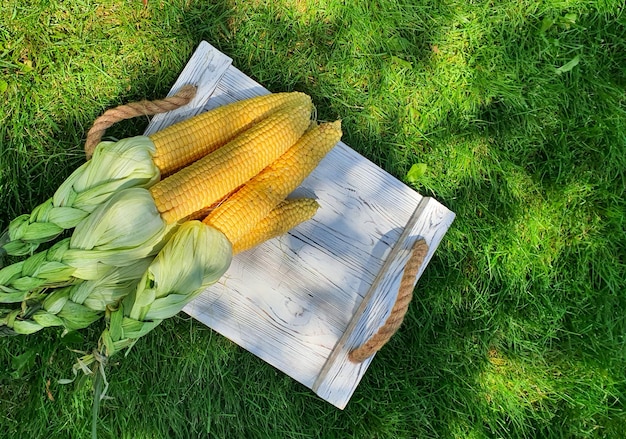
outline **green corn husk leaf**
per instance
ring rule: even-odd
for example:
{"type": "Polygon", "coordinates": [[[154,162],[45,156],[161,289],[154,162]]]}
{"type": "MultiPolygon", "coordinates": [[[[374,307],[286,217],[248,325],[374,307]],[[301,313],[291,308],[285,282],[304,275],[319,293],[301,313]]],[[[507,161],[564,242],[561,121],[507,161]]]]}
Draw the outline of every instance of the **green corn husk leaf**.
{"type": "Polygon", "coordinates": [[[21,215],[10,222],[7,232],[9,237],[2,245],[2,249],[8,254],[16,256],[22,256],[32,254],[41,243],[49,241],[57,237],[64,230],[58,225],[50,223],[48,219],[49,213],[54,207],[49,199],[35,208],[31,214],[21,215]]]}
{"type": "MultiPolygon", "coordinates": [[[[138,321],[131,318],[124,317],[122,324],[124,338],[119,341],[123,341],[124,339],[133,341],[147,334],[160,324],[162,320],[150,321],[138,321]]],[[[131,345],[128,341],[124,347],[131,345]]],[[[119,350],[119,343],[116,350],[119,350]]]]}
{"type": "Polygon", "coordinates": [[[64,320],[52,313],[44,311],[38,311],[32,316],[32,320],[38,324],[43,327],[64,326],[64,320]]]}
{"type": "Polygon", "coordinates": [[[124,307],[120,306],[117,310],[113,311],[110,315],[108,327],[102,333],[100,337],[100,345],[103,347],[102,352],[109,357],[121,350],[127,348],[131,348],[138,339],[148,333],[161,323],[161,320],[144,322],[141,322],[124,316],[124,307]]]}
{"type": "Polygon", "coordinates": [[[23,291],[16,287],[15,284],[21,277],[24,264],[24,260],[0,269],[0,303],[15,303],[23,301],[26,297],[29,291],[23,291]]]}
{"type": "Polygon", "coordinates": [[[47,252],[40,252],[31,256],[25,260],[22,267],[22,275],[31,275],[35,274],[42,264],[46,262],[47,252]]]}
{"type": "Polygon", "coordinates": [[[0,303],[18,303],[24,301],[28,295],[28,291],[25,291],[7,288],[1,285],[0,286],[0,303]]]}
{"type": "Polygon", "coordinates": [[[161,217],[148,190],[141,188],[129,188],[116,193],[105,203],[100,206],[87,218],[76,227],[69,243],[70,248],[63,254],[63,262],[77,268],[74,276],[81,279],[96,279],[108,273],[112,267],[120,267],[128,265],[140,259],[155,255],[166,242],[169,234],[179,226],[175,224],[168,225],[161,217]]]}
{"type": "Polygon", "coordinates": [[[47,327],[62,326],[67,331],[81,329],[100,319],[105,313],[92,310],[80,304],[75,303],[69,299],[71,288],[61,288],[31,300],[24,302],[20,310],[16,310],[0,323],[11,329],[17,334],[28,335],[47,327]]]}
{"type": "Polygon", "coordinates": [[[49,283],[63,282],[68,280],[76,269],[62,262],[64,253],[67,251],[67,247],[62,243],[58,243],[47,251],[40,252],[35,254],[23,261],[22,272],[23,277],[29,276],[47,281],[46,284],[49,283]]]}
{"type": "Polygon", "coordinates": [[[150,307],[149,311],[145,314],[145,319],[150,320],[163,320],[171,317],[177,314],[193,299],[205,289],[203,288],[199,288],[190,294],[172,294],[156,299],[150,307]]]}
{"type": "Polygon", "coordinates": [[[47,237],[52,236],[57,237],[64,229],[55,224],[48,222],[44,222],[40,223],[36,222],[29,225],[29,226],[21,238],[22,240],[27,241],[38,244],[43,242],[47,242],[47,237]]]}
{"type": "Polygon", "coordinates": [[[117,267],[99,279],[82,282],[70,288],[70,299],[75,302],[84,305],[93,310],[100,311],[104,311],[107,306],[113,305],[130,293],[135,290],[138,283],[153,258],[144,258],[124,267],[117,267]]]}
{"type": "Polygon", "coordinates": [[[228,239],[219,231],[198,221],[189,221],[183,225],[162,250],[149,267],[155,285],[158,292],[156,297],[162,297],[177,292],[184,294],[190,294],[198,288],[205,288],[214,283],[223,275],[230,265],[232,258],[232,246],[228,239]]]}
{"type": "Polygon", "coordinates": [[[166,240],[171,229],[169,226],[162,234],[153,237],[142,246],[121,250],[108,250],[104,251],[90,250],[70,249],[66,254],[64,260],[67,264],[77,268],[73,275],[76,278],[86,280],[96,280],[106,275],[116,268],[127,266],[137,260],[152,256],[158,252],[166,240]]]}
{"type": "Polygon", "coordinates": [[[67,301],[62,310],[56,315],[63,320],[63,324],[68,331],[81,329],[86,327],[103,317],[103,313],[91,310],[83,305],[81,305],[71,301],[67,301]]]}
{"type": "Polygon", "coordinates": [[[72,266],[75,270],[72,275],[67,281],[70,282],[74,280],[78,282],[86,280],[96,280],[105,275],[115,268],[114,266],[104,263],[101,261],[97,252],[90,252],[84,251],[73,252],[69,250],[64,261],[67,265],[72,266]]]}
{"type": "Polygon", "coordinates": [[[18,236],[22,234],[22,230],[25,230],[32,215],[27,214],[23,214],[16,217],[9,223],[8,230],[9,240],[13,236],[18,236]]]}
{"type": "Polygon", "coordinates": [[[101,337],[101,344],[104,348],[104,353],[109,356],[122,349],[131,347],[137,339],[145,335],[161,323],[163,319],[171,317],[178,313],[182,308],[207,287],[217,281],[229,267],[232,257],[232,245],[221,232],[198,221],[189,221],[180,226],[150,264],[134,292],[128,295],[110,315],[107,329],[101,337]]]}
{"type": "Polygon", "coordinates": [[[102,142],[96,146],[92,159],[85,163],[60,185],[53,197],[54,206],[72,206],[88,211],[92,211],[94,207],[105,201],[113,194],[122,189],[130,187],[148,187],[160,179],[160,172],[151,159],[156,149],[153,143],[147,136],[137,136],[114,142],[102,142]],[[87,191],[89,195],[81,195],[87,191]]]}
{"type": "MultiPolygon", "coordinates": [[[[101,334],[99,339],[100,351],[108,354],[106,355],[110,355],[116,351],[115,343],[112,338],[110,330],[111,329],[105,328],[101,334]]],[[[79,360],[79,363],[85,361],[86,357],[84,357],[79,360]]],[[[121,323],[116,326],[119,327],[121,332],[121,323]]],[[[76,370],[76,364],[73,369],[76,370]]]]}
{"type": "Polygon", "coordinates": [[[96,147],[93,158],[74,171],[59,187],[53,196],[38,206],[29,214],[20,216],[11,221],[8,231],[9,241],[2,246],[5,252],[12,255],[25,255],[33,252],[39,244],[56,238],[63,230],[74,227],[91,212],[120,190],[132,187],[149,187],[160,179],[160,172],[152,160],[155,149],[153,142],[147,136],[139,136],[115,142],[103,142],[96,147]]]}
{"type": "Polygon", "coordinates": [[[76,268],[67,265],[60,262],[53,261],[49,261],[41,266],[37,271],[37,277],[43,279],[47,281],[46,283],[58,283],[67,282],[68,279],[71,278],[76,270],[76,268]]]}
{"type": "Polygon", "coordinates": [[[29,335],[34,333],[44,328],[43,326],[31,320],[15,320],[12,326],[13,331],[18,334],[23,335],[29,335]]]}
{"type": "Polygon", "coordinates": [[[26,218],[29,222],[44,221],[49,221],[49,215],[54,206],[52,199],[49,199],[36,206],[29,215],[23,215],[17,218],[26,218]]]}
{"type": "Polygon", "coordinates": [[[7,285],[21,276],[23,271],[24,261],[19,261],[19,262],[9,265],[0,269],[0,289],[3,285],[7,285]]]}
{"type": "Polygon", "coordinates": [[[232,257],[232,245],[221,232],[198,221],[188,221],[180,227],[151,263],[139,284],[136,293],[127,297],[127,304],[131,303],[128,315],[133,319],[141,321],[146,320],[168,318],[179,312],[198,290],[203,290],[218,280],[229,267],[232,257]],[[189,297],[187,301],[183,298],[157,302],[156,299],[176,294],[189,297]]]}
{"type": "Polygon", "coordinates": [[[0,309],[0,337],[12,335],[18,335],[12,329],[12,328],[8,326],[9,322],[13,320],[12,315],[15,311],[15,310],[4,309],[0,309]]]}
{"type": "Polygon", "coordinates": [[[5,303],[19,302],[36,294],[38,290],[48,287],[56,287],[66,285],[76,281],[73,275],[76,269],[61,262],[52,259],[62,260],[64,252],[68,248],[61,242],[47,251],[37,253],[27,259],[5,267],[0,272],[0,302],[5,303]]]}
{"type": "Polygon", "coordinates": [[[62,262],[64,257],[66,253],[70,248],[70,239],[66,238],[58,242],[53,245],[46,251],[47,255],[46,257],[48,261],[53,261],[62,262]]]}
{"type": "Polygon", "coordinates": [[[111,339],[111,341],[118,341],[124,337],[123,323],[124,319],[124,314],[123,307],[120,307],[114,311],[110,313],[109,322],[107,330],[107,334],[111,339]]]}
{"type": "Polygon", "coordinates": [[[49,312],[54,314],[58,314],[63,308],[69,299],[71,290],[70,288],[60,288],[62,289],[57,289],[46,295],[42,303],[42,307],[49,312]]]}
{"type": "Polygon", "coordinates": [[[152,281],[144,276],[140,282],[139,286],[140,292],[128,297],[133,297],[131,312],[131,317],[141,321],[145,320],[145,316],[156,298],[156,289],[147,287],[144,285],[152,281]]]}
{"type": "Polygon", "coordinates": [[[73,227],[85,218],[85,211],[78,209],[70,207],[57,207],[51,211],[49,215],[49,220],[58,226],[63,229],[68,229],[73,227]]]}
{"type": "Polygon", "coordinates": [[[77,249],[91,250],[92,249],[103,250],[132,248],[142,244],[157,234],[163,231],[166,225],[159,213],[149,191],[142,188],[131,188],[119,192],[114,195],[77,226],[71,238],[70,247],[77,249]]]}
{"type": "Polygon", "coordinates": [[[15,256],[23,256],[31,254],[36,250],[40,243],[26,243],[17,239],[16,241],[11,241],[1,246],[0,251],[0,256],[4,253],[15,256]]]}
{"type": "MultiPolygon", "coordinates": [[[[72,236],[53,245],[49,250],[35,254],[24,261],[23,265],[0,270],[0,286],[8,293],[12,293],[16,290],[30,291],[47,286],[57,286],[76,282],[77,279],[86,280],[98,279],[110,273],[115,267],[127,266],[138,260],[155,255],[167,241],[169,236],[179,225],[167,223],[162,219],[148,190],[143,188],[129,188],[117,192],[77,226],[72,236]],[[21,277],[18,278],[18,268],[21,268],[21,277]]],[[[3,300],[15,301],[18,297],[14,295],[3,300]]]]}
{"type": "Polygon", "coordinates": [[[14,289],[23,293],[24,300],[28,294],[28,293],[44,286],[46,282],[44,279],[28,276],[23,276],[12,283],[14,289]]]}
{"type": "Polygon", "coordinates": [[[20,315],[20,310],[13,310],[3,309],[2,312],[2,317],[0,320],[0,324],[8,326],[12,326],[17,317],[20,315]]]}
{"type": "MultiPolygon", "coordinates": [[[[84,209],[92,212],[99,205],[105,202],[113,195],[117,192],[134,186],[130,185],[126,185],[129,187],[122,187],[116,182],[110,182],[108,183],[104,183],[95,188],[83,192],[75,196],[74,205],[84,206],[84,209]]],[[[139,187],[144,187],[140,185],[139,187]]]]}

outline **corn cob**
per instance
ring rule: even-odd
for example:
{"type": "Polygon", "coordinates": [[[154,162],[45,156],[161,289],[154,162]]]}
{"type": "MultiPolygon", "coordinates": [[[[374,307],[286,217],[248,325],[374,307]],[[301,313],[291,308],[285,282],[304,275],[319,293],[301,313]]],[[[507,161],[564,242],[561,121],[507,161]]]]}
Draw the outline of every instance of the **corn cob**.
{"type": "Polygon", "coordinates": [[[163,176],[169,175],[185,166],[210,153],[234,138],[257,122],[278,110],[285,107],[300,106],[311,106],[311,100],[308,95],[298,92],[269,94],[239,101],[219,107],[159,131],[149,136],[154,143],[156,149],[153,159],[163,176]]]}
{"type": "Polygon", "coordinates": [[[33,253],[41,243],[50,241],[58,236],[66,229],[74,227],[100,204],[117,191],[129,187],[149,187],[163,176],[167,175],[220,147],[255,123],[281,108],[297,105],[311,105],[310,97],[302,92],[271,94],[244,100],[222,106],[185,121],[175,124],[148,137],[138,136],[116,142],[102,142],[97,145],[92,158],[71,174],[50,199],[38,206],[29,214],[21,215],[12,221],[6,234],[0,238],[0,256],[4,253],[21,256],[33,253]]]}
{"type": "Polygon", "coordinates": [[[181,220],[205,206],[211,205],[254,176],[296,142],[310,122],[311,105],[288,108],[277,112],[237,137],[226,145],[195,163],[162,181],[148,190],[141,188],[129,188],[117,192],[77,226],[71,238],[60,241],[48,250],[37,254],[26,260],[25,264],[6,267],[0,271],[0,303],[22,302],[42,289],[84,280],[97,279],[116,267],[131,263],[134,258],[142,258],[155,254],[165,242],[168,233],[181,220]],[[172,210],[168,211],[162,208],[172,205],[172,210]]]}
{"type": "MultiPolygon", "coordinates": [[[[249,230],[258,222],[259,228],[250,237],[258,242],[284,232],[294,225],[314,214],[314,209],[300,217],[283,209],[284,221],[271,228],[261,220],[271,221],[280,217],[267,214],[308,175],[326,153],[341,137],[340,122],[318,126],[302,136],[310,123],[311,103],[305,105],[296,105],[278,110],[203,159],[154,185],[150,190],[135,188],[125,189],[117,192],[78,225],[71,238],[62,241],[47,251],[35,255],[22,263],[0,271],[0,302],[17,302],[38,297],[43,289],[76,283],[80,280],[97,280],[116,268],[131,264],[135,259],[153,256],[167,241],[170,232],[178,227],[178,223],[202,207],[230,198],[244,190],[240,187],[268,166],[269,171],[244,193],[253,194],[263,190],[274,191],[273,201],[254,205],[252,211],[249,230]],[[263,182],[277,178],[280,182],[274,186],[263,182]]],[[[41,322],[60,324],[57,318],[43,308],[36,316],[41,322]]],[[[202,224],[206,228],[214,231],[230,243],[237,241],[231,236],[224,236],[217,228],[202,224]]],[[[171,303],[172,296],[167,313],[183,302],[171,303]]],[[[250,248],[250,239],[247,244],[240,244],[239,249],[250,248]]],[[[193,260],[196,255],[190,254],[181,261],[193,260]]],[[[154,320],[164,312],[149,314],[154,320]]],[[[242,209],[229,209],[231,216],[242,209]]],[[[101,301],[99,310],[108,303],[101,301]]],[[[246,197],[241,197],[239,203],[245,203],[246,197]]],[[[179,274],[172,273],[170,278],[175,279],[179,274]]],[[[72,297],[72,303],[82,303],[72,297]]]]}
{"type": "Polygon", "coordinates": [[[198,220],[202,221],[208,215],[216,208],[224,202],[238,190],[241,188],[236,188],[227,195],[211,205],[203,208],[197,211],[185,218],[185,221],[198,220]]]}
{"type": "Polygon", "coordinates": [[[290,193],[298,187],[317,165],[320,161],[341,138],[340,120],[332,123],[326,123],[315,126],[305,133],[294,146],[217,207],[202,221],[216,228],[226,235],[233,243],[239,241],[254,225],[260,221],[290,193]]]}
{"type": "Polygon", "coordinates": [[[312,107],[308,105],[300,105],[280,110],[257,124],[222,147],[151,187],[150,191],[157,207],[166,223],[174,223],[205,207],[213,204],[249,180],[274,161],[295,143],[309,126],[312,107]]]}
{"type": "Polygon", "coordinates": [[[320,206],[315,199],[301,198],[299,199],[292,199],[281,202],[278,206],[271,210],[267,216],[260,221],[249,231],[238,240],[233,243],[233,254],[237,254],[250,249],[268,240],[284,234],[299,224],[312,218],[320,206]]]}

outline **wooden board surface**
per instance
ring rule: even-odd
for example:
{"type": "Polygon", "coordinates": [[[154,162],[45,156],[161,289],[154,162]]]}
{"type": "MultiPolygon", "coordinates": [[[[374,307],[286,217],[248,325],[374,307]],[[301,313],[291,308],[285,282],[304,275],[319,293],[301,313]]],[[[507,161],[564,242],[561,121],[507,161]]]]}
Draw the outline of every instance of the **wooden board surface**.
{"type": "Polygon", "coordinates": [[[184,85],[191,84],[197,86],[196,96],[186,105],[170,112],[155,115],[151,120],[143,135],[151,134],[175,123],[197,115],[203,111],[218,84],[231,64],[233,60],[203,40],[195,51],[168,94],[169,97],[178,92],[184,85]]]}
{"type": "MultiPolygon", "coordinates": [[[[335,406],[345,407],[372,359],[355,365],[347,360],[347,353],[371,336],[384,321],[393,305],[402,272],[412,245],[418,238],[425,238],[430,248],[426,261],[416,279],[420,276],[454,218],[454,214],[432,198],[426,199],[340,141],[294,194],[316,197],[321,206],[315,217],[283,236],[237,256],[222,279],[184,309],[187,313],[295,379],[335,406]]],[[[214,58],[220,64],[227,62],[227,67],[208,66],[215,72],[224,70],[204,107],[205,110],[230,102],[270,92],[230,64],[229,59],[214,58]]],[[[211,76],[193,66],[187,67],[176,84],[204,81],[211,76]]]]}

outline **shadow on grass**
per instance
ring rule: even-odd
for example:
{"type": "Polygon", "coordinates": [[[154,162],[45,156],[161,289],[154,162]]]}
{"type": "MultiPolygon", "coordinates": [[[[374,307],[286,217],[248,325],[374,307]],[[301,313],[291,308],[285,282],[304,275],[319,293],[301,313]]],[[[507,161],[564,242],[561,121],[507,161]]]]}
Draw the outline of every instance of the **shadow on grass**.
{"type": "MultiPolygon", "coordinates": [[[[344,116],[345,142],[400,178],[414,160],[428,163],[429,174],[419,188],[457,212],[457,219],[422,278],[403,328],[376,358],[346,410],[340,412],[314,397],[308,390],[189,320],[172,322],[158,329],[119,363],[147,365],[126,368],[111,391],[120,399],[103,407],[103,426],[112,437],[142,431],[159,438],[173,434],[218,432],[229,437],[262,437],[271,432],[283,437],[421,437],[486,436],[527,437],[617,435],[624,420],[624,320],[619,311],[624,308],[623,168],[624,152],[623,99],[612,97],[624,83],[623,71],[614,65],[624,52],[624,28],[610,11],[600,14],[580,6],[578,22],[556,24],[541,33],[545,19],[563,20],[570,11],[557,6],[536,9],[523,19],[514,4],[490,11],[494,23],[483,34],[473,26],[491,16],[482,9],[443,0],[410,4],[301,10],[294,6],[218,3],[208,6],[192,5],[172,13],[171,44],[151,53],[151,63],[117,57],[128,65],[130,87],[113,98],[116,103],[163,96],[177,75],[170,65],[155,63],[160,54],[182,69],[186,59],[166,55],[173,50],[190,54],[202,38],[232,57],[236,66],[273,91],[296,89],[311,93],[323,120],[344,116]],[[578,68],[558,77],[553,70],[567,63],[578,49],[584,55],[578,68]],[[584,49],[583,33],[606,41],[584,49]],[[166,415],[165,421],[153,421],[153,411],[166,415]]],[[[45,149],[33,155],[23,138],[5,130],[0,137],[7,162],[18,162],[19,184],[3,189],[2,204],[11,206],[2,220],[38,204],[79,161],[80,138],[102,107],[91,115],[75,114],[36,135],[50,136],[45,149]]],[[[11,377],[12,357],[32,346],[21,339],[3,340],[3,363],[9,366],[1,381],[5,431],[26,431],[25,420],[38,417],[44,403],[47,379],[62,376],[63,366],[50,366],[50,359],[73,359],[50,333],[34,336],[38,357],[18,378],[11,377]]],[[[88,418],[90,395],[56,389],[55,424],[57,431],[88,418]]],[[[114,127],[107,135],[121,137],[142,132],[144,121],[133,121],[114,127]]],[[[33,88],[16,97],[37,93],[33,88]]]]}

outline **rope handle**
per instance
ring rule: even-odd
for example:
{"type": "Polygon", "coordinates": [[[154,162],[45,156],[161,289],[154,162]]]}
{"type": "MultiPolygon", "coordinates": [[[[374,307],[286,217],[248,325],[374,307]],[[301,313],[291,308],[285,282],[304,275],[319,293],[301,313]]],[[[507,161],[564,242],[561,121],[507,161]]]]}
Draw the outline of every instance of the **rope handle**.
{"type": "Polygon", "coordinates": [[[188,84],[183,86],[177,93],[169,97],[163,99],[151,101],[144,100],[137,102],[122,105],[106,111],[94,121],[94,123],[87,134],[86,142],[84,147],[87,160],[89,160],[93,154],[95,147],[101,140],[102,136],[107,128],[120,121],[133,118],[139,116],[145,116],[168,112],[188,104],[195,95],[197,90],[196,86],[188,84]]]}
{"type": "Polygon", "coordinates": [[[399,329],[407,312],[409,304],[412,299],[415,279],[423,263],[428,252],[429,247],[424,239],[419,239],[414,245],[411,254],[403,272],[396,300],[390,314],[384,324],[378,330],[375,334],[359,347],[351,351],[348,356],[349,360],[355,363],[361,363],[373,355],[383,347],[399,329]]]}

